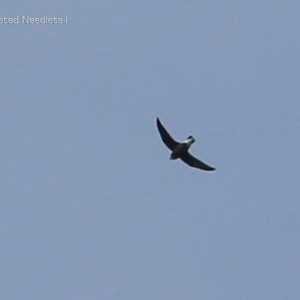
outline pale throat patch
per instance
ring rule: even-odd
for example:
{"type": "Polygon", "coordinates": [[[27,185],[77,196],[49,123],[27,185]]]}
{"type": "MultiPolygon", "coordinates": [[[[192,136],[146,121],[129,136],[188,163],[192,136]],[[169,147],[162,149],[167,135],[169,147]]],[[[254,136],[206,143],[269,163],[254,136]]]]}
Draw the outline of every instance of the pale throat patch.
{"type": "Polygon", "coordinates": [[[190,148],[191,144],[195,141],[194,140],[193,138],[189,138],[185,140],[181,143],[184,143],[188,145],[190,148]]]}

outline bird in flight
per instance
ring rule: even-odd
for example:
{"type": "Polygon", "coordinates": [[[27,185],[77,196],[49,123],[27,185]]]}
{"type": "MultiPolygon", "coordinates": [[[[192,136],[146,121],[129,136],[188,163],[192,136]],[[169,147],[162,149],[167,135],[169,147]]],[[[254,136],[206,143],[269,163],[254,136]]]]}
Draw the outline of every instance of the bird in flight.
{"type": "Polygon", "coordinates": [[[179,158],[184,162],[190,166],[196,168],[207,171],[212,171],[216,169],[207,165],[190,154],[188,151],[190,147],[195,141],[196,140],[192,137],[194,136],[190,136],[185,140],[181,142],[178,142],[173,139],[164,127],[160,121],[158,117],[156,121],[156,122],[158,130],[160,134],[161,138],[164,143],[172,152],[170,156],[170,159],[174,160],[179,158]]]}

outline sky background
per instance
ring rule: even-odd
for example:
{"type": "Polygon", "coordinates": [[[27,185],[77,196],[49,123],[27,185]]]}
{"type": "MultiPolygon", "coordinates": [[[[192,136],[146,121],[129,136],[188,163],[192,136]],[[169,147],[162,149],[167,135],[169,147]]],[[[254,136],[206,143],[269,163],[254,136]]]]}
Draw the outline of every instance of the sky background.
{"type": "Polygon", "coordinates": [[[0,299],[45,300],[179,300],[192,299],[215,300],[300,300],[300,187],[300,140],[300,2],[295,0],[213,1],[111,1],[3,1],[1,5],[1,17],[29,16],[34,17],[68,17],[67,25],[0,25],[0,137],[0,205],[0,299]],[[161,141],[155,125],[158,116],[175,139],[182,140],[191,134],[197,139],[190,152],[217,169],[214,173],[190,168],[181,162],[169,160],[169,151],[161,141]]]}

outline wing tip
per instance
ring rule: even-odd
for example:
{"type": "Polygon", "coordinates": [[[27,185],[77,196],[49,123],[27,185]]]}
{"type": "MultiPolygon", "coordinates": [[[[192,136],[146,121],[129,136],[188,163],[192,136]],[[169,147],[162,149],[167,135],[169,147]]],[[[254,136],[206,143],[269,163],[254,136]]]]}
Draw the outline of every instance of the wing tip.
{"type": "Polygon", "coordinates": [[[210,172],[215,171],[216,171],[216,168],[211,167],[209,166],[205,167],[201,167],[197,166],[197,168],[196,166],[192,166],[192,167],[200,169],[201,170],[210,172]]]}
{"type": "Polygon", "coordinates": [[[157,116],[156,120],[156,124],[159,131],[161,132],[161,130],[166,130],[162,124],[159,118],[157,116]]]}

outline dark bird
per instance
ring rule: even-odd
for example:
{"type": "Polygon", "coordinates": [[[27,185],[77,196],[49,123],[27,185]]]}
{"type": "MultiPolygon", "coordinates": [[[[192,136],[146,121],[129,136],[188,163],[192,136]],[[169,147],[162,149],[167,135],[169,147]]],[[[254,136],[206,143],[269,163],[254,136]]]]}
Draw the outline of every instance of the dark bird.
{"type": "Polygon", "coordinates": [[[172,152],[170,156],[170,159],[174,160],[179,158],[184,162],[190,166],[196,168],[201,169],[207,171],[212,171],[216,169],[207,165],[190,154],[188,151],[190,147],[195,141],[194,137],[190,135],[187,139],[180,143],[174,140],[167,131],[162,124],[159,119],[160,118],[157,118],[156,123],[157,123],[157,127],[161,137],[164,143],[172,152]]]}

